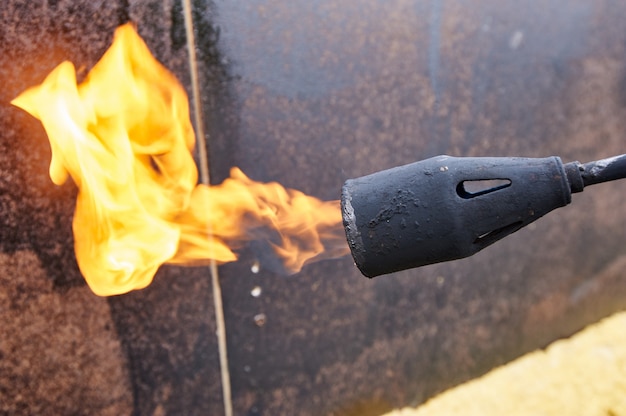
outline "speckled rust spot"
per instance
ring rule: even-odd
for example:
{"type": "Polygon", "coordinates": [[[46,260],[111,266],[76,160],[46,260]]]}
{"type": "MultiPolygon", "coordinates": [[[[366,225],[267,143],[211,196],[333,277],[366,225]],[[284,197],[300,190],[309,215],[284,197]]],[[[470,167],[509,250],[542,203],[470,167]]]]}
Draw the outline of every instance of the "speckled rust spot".
{"type": "Polygon", "coordinates": [[[85,287],[73,288],[64,293],[56,292],[34,253],[27,251],[18,251],[9,255],[0,253],[0,320],[3,324],[0,344],[0,414],[86,414],[118,415],[131,413],[132,407],[132,396],[127,364],[111,318],[108,304],[105,299],[96,297],[85,287]]]}

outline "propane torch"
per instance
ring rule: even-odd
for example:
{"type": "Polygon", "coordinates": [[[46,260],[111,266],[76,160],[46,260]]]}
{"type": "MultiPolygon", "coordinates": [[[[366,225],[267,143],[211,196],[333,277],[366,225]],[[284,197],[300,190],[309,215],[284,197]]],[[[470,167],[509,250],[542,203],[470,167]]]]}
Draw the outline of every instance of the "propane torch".
{"type": "Polygon", "coordinates": [[[564,164],[559,157],[535,158],[507,157],[452,157],[443,155],[346,181],[342,189],[341,203],[344,229],[351,252],[357,266],[365,276],[371,277],[425,265],[468,257],[529,224],[551,211],[569,204],[573,193],[582,192],[585,186],[626,178],[626,154],[583,164],[578,162],[564,164]]]}

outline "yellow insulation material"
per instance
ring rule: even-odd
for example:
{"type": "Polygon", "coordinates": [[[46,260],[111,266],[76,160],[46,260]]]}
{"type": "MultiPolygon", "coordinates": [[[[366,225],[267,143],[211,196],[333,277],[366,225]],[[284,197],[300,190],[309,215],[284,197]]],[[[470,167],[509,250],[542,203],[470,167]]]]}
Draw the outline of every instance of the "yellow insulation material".
{"type": "Polygon", "coordinates": [[[621,312],[589,327],[570,338],[553,343],[547,349],[530,353],[506,365],[493,370],[484,376],[461,385],[437,396],[416,409],[401,409],[390,413],[385,416],[440,416],[444,415],[483,416],[495,415],[546,416],[558,415],[605,416],[626,416],[626,312],[621,312]]]}

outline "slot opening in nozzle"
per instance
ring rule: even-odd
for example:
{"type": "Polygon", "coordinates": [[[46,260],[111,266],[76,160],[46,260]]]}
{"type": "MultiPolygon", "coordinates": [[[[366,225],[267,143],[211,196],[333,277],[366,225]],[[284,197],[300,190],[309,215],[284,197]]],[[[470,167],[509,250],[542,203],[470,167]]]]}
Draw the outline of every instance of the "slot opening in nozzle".
{"type": "Polygon", "coordinates": [[[483,180],[466,180],[459,183],[456,189],[457,193],[461,198],[468,199],[483,195],[509,187],[511,184],[511,179],[485,179],[483,180]]]}

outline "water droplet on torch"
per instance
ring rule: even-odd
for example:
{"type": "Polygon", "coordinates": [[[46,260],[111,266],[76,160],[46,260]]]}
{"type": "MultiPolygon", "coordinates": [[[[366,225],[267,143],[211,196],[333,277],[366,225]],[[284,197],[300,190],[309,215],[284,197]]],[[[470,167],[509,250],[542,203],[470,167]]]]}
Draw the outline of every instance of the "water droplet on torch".
{"type": "Polygon", "coordinates": [[[260,264],[257,259],[257,261],[254,262],[251,267],[251,272],[255,274],[258,274],[260,270],[260,264]]]}
{"type": "Polygon", "coordinates": [[[252,297],[258,298],[262,293],[262,288],[258,286],[255,286],[251,291],[250,293],[252,297]]]}

